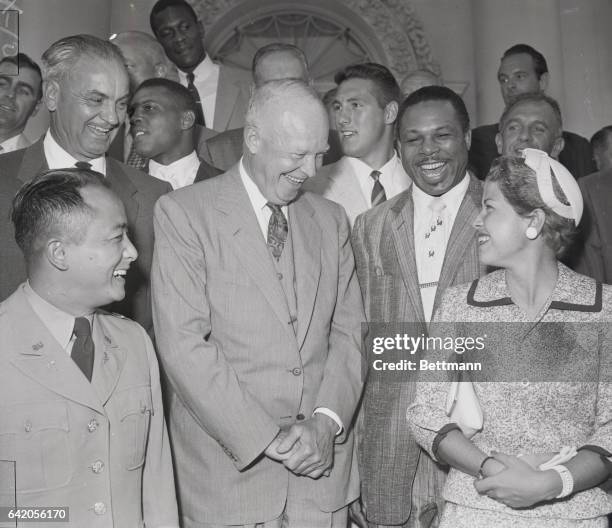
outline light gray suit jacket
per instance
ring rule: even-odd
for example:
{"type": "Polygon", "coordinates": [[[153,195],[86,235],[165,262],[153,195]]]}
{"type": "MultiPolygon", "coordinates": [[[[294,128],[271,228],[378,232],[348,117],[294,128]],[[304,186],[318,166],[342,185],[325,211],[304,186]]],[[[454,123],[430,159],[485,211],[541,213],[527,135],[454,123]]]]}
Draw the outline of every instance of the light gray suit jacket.
{"type": "MultiPolygon", "coordinates": [[[[92,381],[88,382],[72,359],[62,348],[33,310],[21,286],[0,307],[0,460],[16,460],[17,502],[19,506],[69,506],[70,526],[121,527],[175,527],[179,525],[170,450],[164,419],[157,362],[151,341],[139,325],[120,316],[99,312],[94,316],[93,333],[95,355],[92,381]]],[[[12,504],[15,492],[0,478],[0,501],[2,505],[12,504]]]]}
{"type": "Polygon", "coordinates": [[[358,497],[358,477],[353,459],[352,421],[362,389],[359,343],[363,312],[350,244],[348,223],[341,207],[307,192],[287,206],[294,251],[297,303],[297,335],[293,329],[282,286],[236,165],[227,173],[169,194],[157,203],[155,215],[156,242],[152,275],[154,317],[160,361],[170,384],[169,428],[173,444],[181,515],[185,527],[198,526],[202,523],[249,524],[272,519],[283,513],[289,482],[295,491],[314,500],[323,511],[334,511],[358,497]],[[316,480],[291,474],[283,465],[261,455],[280,429],[310,417],[316,407],[326,407],[339,414],[345,429],[336,439],[331,475],[316,480]]]}
{"type": "MultiPolygon", "coordinates": [[[[414,246],[414,210],[411,190],[407,190],[357,218],[352,234],[352,239],[359,281],[364,301],[367,322],[421,322],[426,333],[426,328],[418,280],[414,246]]],[[[362,498],[367,508],[368,519],[379,524],[401,524],[407,520],[411,509],[411,488],[420,454],[420,450],[410,433],[405,415],[407,407],[414,400],[415,388],[413,383],[382,383],[380,378],[373,378],[367,382],[363,402],[363,438],[359,438],[359,460],[362,479],[362,498]]],[[[456,216],[447,247],[434,304],[434,312],[447,286],[470,282],[484,273],[486,268],[479,263],[476,232],[472,225],[480,209],[482,190],[480,182],[471,176],[469,187],[456,216]]]]}
{"type": "MultiPolygon", "coordinates": [[[[318,194],[343,206],[352,227],[357,216],[370,208],[369,202],[365,197],[352,166],[348,158],[344,156],[336,162],[322,167],[314,177],[308,179],[304,185],[304,189],[318,194]]],[[[410,185],[410,180],[399,162],[396,171],[402,171],[401,175],[410,185]]]]}

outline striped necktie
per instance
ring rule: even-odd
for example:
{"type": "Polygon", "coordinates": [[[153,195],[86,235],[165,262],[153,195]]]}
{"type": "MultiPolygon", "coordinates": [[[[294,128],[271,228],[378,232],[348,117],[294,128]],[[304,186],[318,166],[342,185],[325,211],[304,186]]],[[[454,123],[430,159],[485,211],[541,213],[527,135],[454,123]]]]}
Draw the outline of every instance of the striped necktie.
{"type": "Polygon", "coordinates": [[[371,195],[371,206],[374,207],[387,200],[386,195],[384,188],[381,183],[379,179],[381,172],[374,169],[369,176],[374,180],[374,184],[371,195]]]}

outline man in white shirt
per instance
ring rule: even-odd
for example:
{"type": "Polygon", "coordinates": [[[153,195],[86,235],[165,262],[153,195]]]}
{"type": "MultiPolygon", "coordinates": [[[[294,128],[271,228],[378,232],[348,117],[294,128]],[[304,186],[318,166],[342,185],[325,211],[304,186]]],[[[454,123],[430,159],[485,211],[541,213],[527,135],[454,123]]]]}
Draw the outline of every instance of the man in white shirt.
{"type": "MultiPolygon", "coordinates": [[[[480,210],[482,190],[479,181],[467,172],[470,137],[469,117],[462,99],[448,87],[428,86],[415,91],[403,101],[398,112],[398,136],[403,166],[414,183],[409,189],[357,218],[352,235],[358,274],[368,321],[391,323],[412,323],[426,333],[427,326],[446,287],[474,280],[486,270],[479,264],[477,236],[473,223],[480,210]]],[[[418,446],[410,434],[404,411],[413,402],[416,383],[371,375],[366,386],[363,402],[363,433],[359,445],[360,473],[362,477],[362,500],[371,527],[400,526],[404,528],[428,528],[437,526],[436,513],[443,503],[441,495],[445,474],[418,446]]]]}
{"type": "Polygon", "coordinates": [[[28,277],[0,307],[0,398],[2,402],[0,460],[14,462],[13,479],[0,481],[0,504],[16,504],[19,508],[47,506],[66,507],[71,526],[177,528],[178,518],[170,449],[164,418],[158,367],[152,342],[137,322],[97,309],[125,296],[125,274],[138,255],[127,234],[127,220],[124,205],[98,173],[85,169],[73,168],[47,171],[22,187],[13,201],[12,219],[18,244],[28,264],[28,277]],[[6,493],[8,482],[17,482],[17,490],[6,493]]]}
{"type": "MultiPolygon", "coordinates": [[[[153,248],[153,230],[152,225],[153,207],[158,197],[171,189],[170,185],[147,175],[105,155],[126,114],[129,96],[128,76],[119,50],[109,42],[90,35],[75,35],[58,40],[45,51],[42,57],[44,86],[43,100],[50,113],[50,127],[44,137],[29,147],[0,157],[0,172],[3,178],[13,178],[22,183],[28,181],[44,170],[85,165],[102,174],[125,205],[131,235],[140,257],[127,276],[126,298],[118,304],[114,304],[112,309],[135,319],[148,330],[152,332],[149,283],[149,274],[153,248]]],[[[0,299],[5,297],[24,279],[25,271],[22,260],[16,259],[8,266],[3,266],[14,279],[0,285],[13,289],[9,291],[0,291],[0,299]]]]}
{"type": "Polygon", "coordinates": [[[174,190],[222,173],[198,157],[195,150],[194,130],[195,124],[195,102],[187,89],[178,83],[165,79],[149,79],[142,83],[132,97],[129,110],[131,128],[130,132],[134,138],[134,148],[139,155],[149,160],[147,169],[149,174],[170,184],[174,190]]]}
{"type": "Polygon", "coordinates": [[[344,156],[337,162],[322,168],[317,175],[306,183],[305,188],[341,204],[345,209],[352,225],[359,214],[398,194],[410,186],[410,179],[402,166],[394,147],[396,117],[401,96],[399,86],[390,71],[380,64],[365,63],[349,66],[337,74],[335,80],[338,86],[332,106],[344,156]]]}
{"type": "Polygon", "coordinates": [[[30,142],[23,133],[29,119],[37,113],[41,103],[42,93],[42,77],[40,67],[25,54],[20,53],[16,55],[3,58],[0,62],[0,155],[30,146],[30,142]]]}
{"type": "Polygon", "coordinates": [[[350,244],[348,223],[341,207],[310,193],[300,193],[303,182],[314,173],[327,146],[328,124],[326,112],[315,91],[301,81],[272,81],[255,89],[246,119],[244,155],[240,163],[222,175],[176,191],[158,201],[155,216],[156,245],[152,275],[155,324],[160,361],[169,380],[169,419],[184,528],[216,528],[228,526],[307,528],[346,528],[348,503],[357,498],[359,486],[354,464],[352,422],[361,392],[360,325],[363,315],[350,244]]]}
{"type": "Polygon", "coordinates": [[[179,82],[188,88],[196,101],[196,124],[220,131],[243,126],[248,100],[249,83],[248,72],[242,72],[234,68],[214,63],[203,46],[204,34],[203,27],[191,5],[184,0],[158,0],[152,9],[150,16],[150,24],[154,34],[163,47],[170,60],[179,68],[179,82]]]}

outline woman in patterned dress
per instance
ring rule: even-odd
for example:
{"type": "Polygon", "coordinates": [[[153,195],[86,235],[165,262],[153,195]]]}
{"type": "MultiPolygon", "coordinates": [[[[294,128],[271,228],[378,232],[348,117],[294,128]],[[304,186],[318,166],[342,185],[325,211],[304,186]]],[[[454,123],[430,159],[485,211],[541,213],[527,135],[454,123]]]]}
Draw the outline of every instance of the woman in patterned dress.
{"type": "Polygon", "coordinates": [[[571,242],[582,213],[582,198],[575,180],[564,167],[541,151],[525,148],[525,158],[500,158],[491,170],[485,183],[482,210],[474,225],[478,231],[481,262],[502,268],[469,284],[447,289],[434,320],[449,323],[456,333],[462,324],[478,323],[485,334],[486,323],[520,323],[499,325],[509,337],[484,358],[486,377],[472,382],[484,415],[484,427],[469,440],[448,416],[446,403],[451,382],[420,381],[415,402],[406,413],[418,443],[439,461],[451,467],[444,489],[446,505],[439,528],[485,527],[514,528],[606,528],[606,515],[612,511],[612,497],[599,487],[609,479],[612,445],[612,335],[607,330],[612,318],[612,287],[573,272],[557,260],[571,242]],[[527,368],[528,377],[513,379],[508,366],[520,359],[527,368]],[[563,447],[571,454],[540,470],[540,465],[552,459],[563,447]]]}

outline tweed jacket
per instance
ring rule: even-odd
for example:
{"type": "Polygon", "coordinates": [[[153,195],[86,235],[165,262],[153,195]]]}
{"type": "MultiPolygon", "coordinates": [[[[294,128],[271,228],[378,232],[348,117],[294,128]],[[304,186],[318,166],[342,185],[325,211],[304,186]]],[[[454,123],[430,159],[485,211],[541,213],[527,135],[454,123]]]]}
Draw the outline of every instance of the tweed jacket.
{"type": "Polygon", "coordinates": [[[283,287],[236,165],[226,173],[176,191],[159,200],[155,215],[156,244],[152,274],[154,318],[160,361],[169,381],[169,425],[175,460],[182,523],[187,528],[210,524],[254,524],[279,517],[284,509],[289,485],[294,493],[311,499],[324,511],[335,511],[358,497],[358,477],[353,455],[352,421],[362,389],[359,338],[363,312],[350,244],[348,223],[341,207],[310,193],[303,193],[287,207],[293,251],[297,319],[295,331],[283,287]],[[280,429],[311,417],[315,408],[324,406],[339,415],[345,430],[335,439],[334,462],[330,475],[315,480],[297,476],[262,454],[280,429]]]}
{"type": "MultiPolygon", "coordinates": [[[[412,403],[416,391],[413,383],[383,383],[380,378],[367,380],[362,406],[363,436],[359,438],[359,462],[362,479],[362,499],[367,507],[368,519],[379,524],[400,524],[407,521],[411,508],[411,490],[421,450],[412,437],[404,417],[406,408],[412,403]]],[[[414,221],[412,191],[409,189],[358,217],[352,234],[357,270],[368,322],[421,322],[426,331],[416,268],[413,225],[414,221]]],[[[459,209],[449,238],[433,309],[439,304],[443,292],[449,286],[475,279],[485,272],[485,267],[479,264],[476,232],[472,225],[480,209],[482,190],[480,182],[471,175],[468,189],[459,209]]]]}
{"type": "MultiPolygon", "coordinates": [[[[88,382],[78,367],[38,317],[28,301],[21,285],[0,307],[0,460],[15,461],[17,506],[69,506],[70,526],[108,528],[179,527],[170,449],[163,412],[157,360],[150,339],[139,325],[120,316],[97,311],[94,316],[92,337],[96,348],[92,381],[88,382]]],[[[13,504],[14,492],[9,483],[0,481],[0,504],[13,504]]]]}
{"type": "MultiPolygon", "coordinates": [[[[612,287],[575,273],[559,262],[557,283],[549,300],[535,319],[529,319],[523,311],[512,302],[506,285],[505,270],[498,270],[473,282],[448,289],[442,299],[436,320],[445,323],[524,323],[523,327],[511,327],[507,324],[499,331],[523,333],[521,340],[540,335],[532,356],[524,356],[527,347],[513,345],[497,356],[494,347],[484,356],[483,374],[472,379],[484,416],[484,428],[471,439],[485,453],[496,451],[513,455],[557,451],[563,446],[596,446],[604,456],[612,456],[612,321],[612,287]],[[525,368],[509,375],[509,366],[520,359],[525,368]],[[551,328],[548,323],[566,323],[551,328]],[[556,372],[552,378],[546,376],[556,372]]],[[[604,516],[612,511],[612,497],[598,487],[574,494],[567,498],[519,510],[512,509],[474,490],[473,477],[451,468],[444,490],[445,500],[478,509],[492,510],[516,516],[569,519],[584,519],[604,516]]],[[[418,442],[433,455],[432,446],[438,431],[449,422],[445,409],[449,386],[448,382],[425,381],[418,384],[416,399],[407,414],[414,435],[418,442]]],[[[445,325],[449,336],[453,333],[453,324],[445,325]]],[[[481,325],[480,333],[490,334],[486,327],[481,325]]],[[[470,352],[465,352],[465,361],[470,361],[470,352]]],[[[436,359],[446,359],[436,352],[436,359]]]]}
{"type": "MultiPolygon", "coordinates": [[[[158,197],[172,189],[170,185],[107,156],[107,170],[106,179],[112,189],[119,197],[125,206],[128,222],[129,236],[138,251],[138,258],[130,268],[126,283],[126,297],[123,301],[113,304],[110,309],[136,320],[148,331],[152,332],[152,321],[149,279],[154,240],[152,223],[153,207],[158,197]]],[[[14,179],[20,185],[29,181],[41,172],[48,169],[43,147],[43,138],[27,148],[0,156],[0,177],[14,179]]],[[[2,273],[7,275],[0,282],[0,299],[5,298],[26,278],[24,261],[12,236],[12,230],[7,228],[6,232],[11,235],[0,242],[11,246],[14,250],[4,250],[0,254],[3,258],[2,265],[2,273]]]]}

